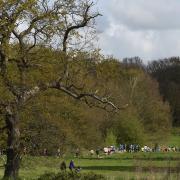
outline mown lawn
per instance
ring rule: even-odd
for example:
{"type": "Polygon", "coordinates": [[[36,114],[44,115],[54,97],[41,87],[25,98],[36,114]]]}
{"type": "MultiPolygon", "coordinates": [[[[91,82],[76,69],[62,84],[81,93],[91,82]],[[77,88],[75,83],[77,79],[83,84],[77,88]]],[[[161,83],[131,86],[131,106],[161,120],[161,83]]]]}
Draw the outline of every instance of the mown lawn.
{"type": "MultiPolygon", "coordinates": [[[[139,152],[141,153],[118,153],[111,155],[107,156],[101,153],[101,158],[97,159],[96,156],[92,157],[88,155],[84,154],[83,157],[77,158],[71,157],[69,156],[65,158],[51,157],[45,157],[23,156],[21,164],[20,175],[22,179],[37,179],[41,175],[47,172],[53,172],[58,173],[60,170],[60,163],[64,160],[68,166],[71,159],[73,159],[76,166],[80,166],[82,168],[81,172],[92,172],[102,174],[106,176],[108,180],[135,179],[153,180],[159,179],[164,180],[166,179],[171,180],[180,180],[180,152],[149,153],[145,153],[139,152]]],[[[175,146],[180,147],[180,128],[176,128],[178,129],[173,129],[173,132],[169,139],[167,140],[165,145],[170,146],[175,146]]],[[[3,165],[5,156],[0,156],[0,179],[3,175],[4,167],[3,165]]]]}
{"type": "MultiPolygon", "coordinates": [[[[64,160],[68,166],[70,160],[73,159],[76,166],[82,167],[81,172],[93,172],[103,174],[110,180],[126,179],[130,179],[134,178],[139,179],[145,178],[146,179],[164,179],[168,177],[170,179],[178,179],[180,176],[180,153],[171,153],[125,153],[121,154],[119,153],[107,156],[101,154],[101,158],[97,159],[96,157],[92,157],[86,156],[78,158],[71,157],[62,159],[57,157],[40,157],[24,156],[22,160],[21,166],[20,175],[22,179],[35,179],[46,172],[56,172],[56,173],[60,171],[60,163],[64,160]]],[[[0,173],[1,177],[3,173],[3,167],[1,166],[0,173]]],[[[1,164],[2,166],[2,158],[1,160],[1,164]]]]}

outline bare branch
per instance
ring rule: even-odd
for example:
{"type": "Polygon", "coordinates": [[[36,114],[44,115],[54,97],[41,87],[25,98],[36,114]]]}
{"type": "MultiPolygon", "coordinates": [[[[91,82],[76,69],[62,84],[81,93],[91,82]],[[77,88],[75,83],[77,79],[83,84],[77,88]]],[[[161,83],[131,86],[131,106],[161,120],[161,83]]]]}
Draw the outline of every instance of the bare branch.
{"type": "Polygon", "coordinates": [[[115,110],[120,110],[125,108],[129,105],[127,104],[122,107],[118,107],[106,97],[101,97],[97,95],[95,94],[97,93],[86,93],[88,92],[79,93],[73,89],[71,88],[77,88],[75,85],[65,86],[59,82],[52,82],[52,83],[41,85],[43,86],[36,86],[29,90],[24,93],[22,97],[22,100],[25,102],[29,100],[33,97],[40,92],[45,91],[49,89],[54,89],[59,90],[67,94],[75,99],[85,102],[88,106],[92,107],[92,106],[101,108],[106,110],[108,105],[110,107],[111,107],[115,110]],[[97,102],[101,103],[99,104],[104,104],[104,106],[98,106],[98,105],[94,103],[90,103],[87,98],[89,98],[96,101],[97,102]]]}
{"type": "Polygon", "coordinates": [[[95,18],[99,16],[101,16],[101,14],[97,13],[93,15],[89,16],[88,13],[89,13],[89,9],[93,6],[93,3],[90,4],[86,6],[84,14],[82,15],[82,19],[83,18],[81,22],[78,23],[67,28],[64,34],[63,41],[63,51],[66,52],[67,50],[67,43],[68,37],[71,31],[76,30],[74,29],[79,29],[87,26],[87,25],[90,21],[90,20],[95,18]]]}

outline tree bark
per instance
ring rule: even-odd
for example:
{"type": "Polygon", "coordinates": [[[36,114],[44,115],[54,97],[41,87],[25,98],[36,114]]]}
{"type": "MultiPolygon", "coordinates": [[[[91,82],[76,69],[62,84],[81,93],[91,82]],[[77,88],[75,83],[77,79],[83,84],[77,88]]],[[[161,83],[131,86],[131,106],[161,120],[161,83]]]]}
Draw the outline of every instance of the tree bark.
{"type": "Polygon", "coordinates": [[[7,133],[8,137],[7,144],[7,148],[6,152],[7,160],[5,167],[4,178],[6,179],[10,179],[14,180],[18,178],[19,167],[20,163],[20,155],[19,150],[20,144],[19,140],[20,136],[19,127],[18,128],[19,119],[17,114],[15,114],[7,113],[5,119],[6,117],[7,133]]]}

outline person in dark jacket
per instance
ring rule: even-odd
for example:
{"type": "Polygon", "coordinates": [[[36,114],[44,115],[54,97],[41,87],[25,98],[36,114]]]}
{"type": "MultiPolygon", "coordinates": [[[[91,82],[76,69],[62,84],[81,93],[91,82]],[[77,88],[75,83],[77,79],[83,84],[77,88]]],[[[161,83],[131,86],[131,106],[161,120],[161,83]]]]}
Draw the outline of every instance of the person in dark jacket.
{"type": "Polygon", "coordinates": [[[71,171],[76,168],[75,167],[73,160],[71,160],[69,166],[69,168],[71,171]]]}

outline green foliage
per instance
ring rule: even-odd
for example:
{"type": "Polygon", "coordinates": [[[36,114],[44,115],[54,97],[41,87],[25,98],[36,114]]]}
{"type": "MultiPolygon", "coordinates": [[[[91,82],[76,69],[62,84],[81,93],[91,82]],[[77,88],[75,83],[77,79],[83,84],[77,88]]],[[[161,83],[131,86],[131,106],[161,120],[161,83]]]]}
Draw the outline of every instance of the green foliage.
{"type": "Polygon", "coordinates": [[[138,144],[142,144],[147,141],[146,137],[147,135],[145,131],[144,130],[144,125],[139,121],[138,116],[138,115],[134,113],[129,109],[125,111],[124,111],[117,120],[115,124],[117,139],[118,144],[120,143],[129,144],[133,144],[131,143],[138,144]]]}
{"type": "MultiPolygon", "coordinates": [[[[84,52],[79,52],[68,62],[69,74],[69,79],[62,82],[68,85],[74,84],[78,87],[83,87],[83,92],[95,92],[100,95],[107,97],[120,108],[127,104],[129,106],[117,113],[105,111],[92,106],[99,106],[100,104],[95,102],[88,98],[89,106],[75,100],[56,90],[48,90],[32,98],[21,110],[20,114],[21,142],[22,146],[26,146],[28,150],[31,154],[42,154],[44,148],[48,149],[48,154],[56,154],[57,149],[60,148],[62,154],[68,151],[73,152],[77,147],[89,149],[96,148],[105,144],[107,145],[119,143],[137,143],[141,144],[148,142],[160,141],[166,138],[170,131],[171,123],[171,119],[168,105],[162,101],[158,91],[158,85],[140,68],[132,66],[124,66],[124,64],[114,59],[104,59],[100,62],[96,59],[90,59],[89,54],[84,52]]],[[[63,73],[63,69],[65,64],[65,55],[61,52],[40,46],[33,49],[33,54],[27,58],[35,64],[38,64],[37,68],[28,69],[25,73],[25,88],[31,88],[36,84],[47,83],[55,79],[57,75],[63,73]]],[[[9,77],[17,86],[21,81],[18,76],[14,76],[19,73],[13,64],[9,68],[9,77]]],[[[0,90],[2,97],[9,98],[13,98],[12,94],[5,89],[2,85],[0,90]]],[[[14,46],[11,50],[12,54],[18,48],[14,46]]],[[[107,111],[113,111],[110,107],[107,111]]],[[[4,147],[4,139],[2,143],[4,147]]]]}
{"type": "Polygon", "coordinates": [[[45,174],[38,178],[38,180],[105,180],[106,178],[102,175],[91,173],[82,173],[66,172],[62,172],[57,174],[49,173],[45,174]]]}
{"type": "Polygon", "coordinates": [[[148,68],[150,75],[158,81],[159,85],[159,89],[164,101],[168,101],[168,102],[170,105],[171,109],[171,113],[173,117],[173,127],[180,126],[180,58],[178,57],[170,57],[172,58],[168,58],[155,61],[151,62],[148,66],[148,68]]]}
{"type": "MultiPolygon", "coordinates": [[[[10,148],[12,153],[7,153],[7,163],[5,176],[11,176],[15,179],[16,174],[12,171],[18,171],[19,152],[25,150],[34,155],[42,153],[43,149],[47,149],[48,154],[55,154],[59,146],[62,153],[69,149],[72,151],[78,147],[89,149],[102,145],[105,140],[108,143],[115,143],[117,137],[118,143],[122,142],[142,143],[147,134],[153,134],[151,140],[156,137],[166,136],[169,131],[170,124],[169,107],[163,103],[159,96],[158,89],[155,84],[143,70],[135,66],[126,66],[113,58],[105,59],[99,54],[99,50],[95,50],[91,53],[87,52],[80,52],[76,51],[77,46],[86,45],[82,40],[82,36],[85,36],[85,43],[89,39],[94,39],[94,19],[101,14],[92,11],[94,5],[93,1],[74,0],[60,1],[39,0],[19,1],[9,0],[8,2],[4,1],[0,1],[1,17],[0,24],[0,115],[4,122],[0,122],[0,126],[6,124],[8,138],[7,144],[10,148]],[[114,113],[116,106],[120,108],[126,104],[128,104],[129,109],[127,114],[114,113]],[[21,143],[19,143],[19,125],[21,134],[21,143]],[[85,105],[71,99],[70,97],[85,103],[85,105]],[[86,33],[81,33],[82,28],[87,28],[86,33]],[[17,163],[16,168],[14,163],[13,158],[16,158],[17,163]],[[98,110],[93,107],[98,107],[107,111],[98,110]],[[86,109],[91,106],[91,110],[86,109]],[[112,132],[108,131],[112,128],[112,132]]],[[[3,141],[1,146],[5,146],[3,141]]]]}
{"type": "MultiPolygon", "coordinates": [[[[70,63],[71,69],[70,74],[76,74],[76,76],[72,76],[71,80],[80,86],[83,81],[85,91],[89,91],[89,89],[93,89],[97,90],[99,94],[112,94],[111,100],[120,107],[126,104],[130,105],[124,110],[117,114],[109,113],[94,108],[88,109],[82,104],[72,100],[72,98],[64,97],[63,94],[55,91],[48,91],[39,97],[34,99],[32,103],[36,105],[29,104],[24,112],[24,115],[22,119],[26,119],[27,124],[23,127],[26,129],[24,137],[27,137],[39,145],[39,149],[42,149],[48,146],[51,152],[59,146],[65,148],[63,151],[75,149],[78,145],[80,147],[91,148],[96,147],[104,142],[108,145],[110,143],[116,144],[115,138],[117,138],[117,143],[137,143],[142,144],[147,141],[159,141],[164,138],[165,139],[169,132],[170,120],[169,109],[167,105],[163,103],[159,95],[156,83],[150,79],[148,75],[142,70],[136,67],[129,67],[124,68],[123,65],[115,60],[105,60],[100,63],[96,64],[92,61],[84,60],[84,56],[82,55],[77,57],[76,63],[70,63]],[[115,134],[109,131],[111,128],[115,134]],[[55,142],[53,146],[50,142],[55,142]],[[80,71],[77,70],[81,67],[80,71]],[[28,136],[29,133],[31,137],[28,136]]],[[[41,75],[46,80],[45,76],[41,75]]]]}
{"type": "Polygon", "coordinates": [[[116,146],[117,141],[117,137],[115,135],[112,130],[109,130],[107,133],[105,141],[105,145],[107,146],[114,145],[116,146]]]}

